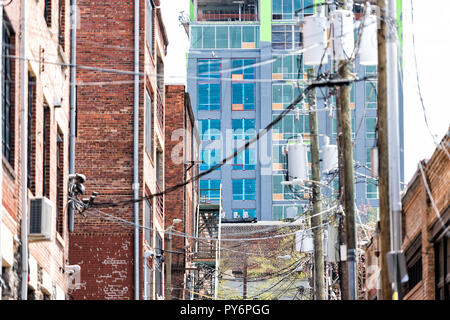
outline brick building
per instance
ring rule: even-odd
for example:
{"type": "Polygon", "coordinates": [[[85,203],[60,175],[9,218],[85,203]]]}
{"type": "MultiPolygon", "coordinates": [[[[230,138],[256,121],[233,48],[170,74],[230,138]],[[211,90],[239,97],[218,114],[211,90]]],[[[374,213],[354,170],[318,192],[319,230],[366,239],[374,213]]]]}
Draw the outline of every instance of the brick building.
{"type": "MultiPolygon", "coordinates": [[[[167,85],[166,90],[166,102],[170,109],[165,115],[166,152],[165,157],[165,182],[168,187],[176,185],[184,181],[188,181],[199,173],[197,164],[198,156],[199,137],[190,101],[190,97],[185,91],[185,85],[167,85]]],[[[192,253],[194,249],[194,243],[192,238],[188,238],[166,234],[165,238],[166,258],[166,276],[165,280],[166,294],[166,299],[173,299],[182,300],[186,299],[186,281],[189,274],[189,270],[192,266],[192,253]],[[171,269],[167,266],[171,262],[171,269]]],[[[165,195],[165,226],[172,226],[174,219],[179,219],[183,222],[174,225],[173,230],[190,235],[194,235],[195,214],[198,198],[198,182],[194,182],[165,195]]]]}
{"type": "Polygon", "coordinates": [[[429,159],[419,163],[419,167],[411,181],[402,199],[403,209],[402,223],[403,231],[403,239],[402,248],[405,254],[409,278],[409,282],[404,289],[404,300],[450,300],[450,234],[449,230],[450,222],[450,167],[450,137],[448,133],[442,140],[440,145],[429,159]]]}
{"type": "Polygon", "coordinates": [[[164,299],[163,266],[164,196],[150,197],[164,189],[164,162],[165,144],[164,121],[164,63],[168,42],[159,7],[159,0],[139,0],[139,18],[135,14],[136,1],[92,1],[82,0],[77,2],[80,13],[80,26],[77,32],[77,64],[93,68],[79,68],[77,72],[77,113],[76,172],[86,175],[86,193],[99,192],[94,208],[87,211],[86,217],[75,216],[75,229],[70,238],[70,263],[81,267],[81,277],[79,289],[71,290],[73,299],[164,299]],[[139,127],[138,132],[137,162],[138,174],[138,197],[144,200],[137,202],[137,209],[133,203],[135,186],[134,171],[134,147],[135,85],[137,85],[139,127]],[[134,39],[137,17],[139,32],[138,39],[139,79],[137,84],[134,69],[136,48],[134,39]],[[105,214],[116,216],[129,222],[137,220],[142,227],[136,233],[134,226],[117,220],[106,220],[105,214]]]}
{"type": "MultiPolygon", "coordinates": [[[[450,159],[449,155],[450,135],[447,134],[429,160],[421,161],[415,174],[409,183],[402,196],[402,249],[405,255],[409,281],[402,288],[403,300],[450,300],[450,274],[449,259],[450,235],[448,231],[450,223],[450,172],[450,159]]],[[[380,256],[379,241],[379,229],[366,249],[366,262],[367,274],[366,287],[367,299],[377,299],[380,295],[379,272],[380,256]]]]}
{"type": "Polygon", "coordinates": [[[5,285],[0,290],[0,299],[66,299],[67,285],[68,243],[67,212],[69,141],[69,85],[70,69],[63,65],[70,60],[70,0],[24,1],[3,3],[1,80],[2,122],[2,165],[0,169],[0,204],[0,253],[2,264],[0,281],[5,285]]]}

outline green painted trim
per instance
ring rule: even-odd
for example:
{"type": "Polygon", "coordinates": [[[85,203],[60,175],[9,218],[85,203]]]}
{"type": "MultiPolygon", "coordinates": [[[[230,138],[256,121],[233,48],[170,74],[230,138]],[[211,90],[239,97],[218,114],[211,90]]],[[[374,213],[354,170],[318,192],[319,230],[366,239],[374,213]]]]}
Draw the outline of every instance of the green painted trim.
{"type": "Polygon", "coordinates": [[[398,37],[400,44],[400,52],[398,53],[401,58],[400,65],[403,70],[403,0],[397,0],[397,17],[398,33],[398,37]]]}
{"type": "Polygon", "coordinates": [[[271,42],[271,31],[272,17],[271,4],[271,0],[261,0],[260,3],[260,42],[271,42]]]}
{"type": "Polygon", "coordinates": [[[193,21],[194,21],[194,7],[193,0],[189,0],[190,2],[190,20],[193,21]]]}

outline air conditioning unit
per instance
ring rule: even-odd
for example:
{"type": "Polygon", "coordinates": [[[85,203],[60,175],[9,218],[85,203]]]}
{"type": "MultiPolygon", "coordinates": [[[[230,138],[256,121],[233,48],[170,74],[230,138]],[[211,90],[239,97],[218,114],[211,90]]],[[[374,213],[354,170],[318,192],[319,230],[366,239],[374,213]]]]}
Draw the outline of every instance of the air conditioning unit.
{"type": "Polygon", "coordinates": [[[30,199],[29,216],[29,236],[31,240],[40,241],[51,241],[52,239],[54,223],[54,215],[55,207],[54,203],[45,197],[30,199]]]}

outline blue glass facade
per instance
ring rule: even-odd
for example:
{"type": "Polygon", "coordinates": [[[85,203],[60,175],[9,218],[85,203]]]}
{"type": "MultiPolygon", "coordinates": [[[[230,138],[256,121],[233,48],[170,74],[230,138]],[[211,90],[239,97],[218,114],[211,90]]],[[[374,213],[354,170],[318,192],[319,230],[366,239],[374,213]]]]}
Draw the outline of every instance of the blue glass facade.
{"type": "MultiPolygon", "coordinates": [[[[295,10],[312,5],[314,0],[272,0],[271,42],[267,42],[261,33],[263,22],[255,21],[192,21],[190,28],[191,48],[188,59],[188,75],[198,74],[198,77],[188,77],[188,89],[199,125],[202,139],[201,150],[208,150],[201,156],[210,162],[201,166],[202,170],[232,154],[276,118],[307,86],[307,67],[303,62],[302,55],[295,52],[302,44],[302,36],[296,23],[295,10]]],[[[307,144],[309,143],[309,126],[308,103],[298,104],[299,112],[291,112],[260,140],[221,168],[207,175],[199,184],[207,189],[210,184],[222,183],[223,207],[227,218],[231,218],[236,214],[243,215],[244,211],[260,220],[279,220],[285,218],[287,207],[296,207],[299,214],[304,211],[302,205],[309,202],[308,193],[280,185],[286,178],[286,148],[289,140],[301,135],[307,144]]],[[[358,208],[378,208],[378,192],[375,180],[369,178],[371,165],[370,150],[376,146],[376,127],[377,119],[376,98],[377,80],[353,83],[351,95],[353,138],[355,143],[354,156],[356,167],[356,199],[358,208]]],[[[336,112],[318,112],[320,145],[324,143],[324,136],[330,137],[330,144],[336,144],[336,112]]],[[[336,105],[335,98],[328,89],[317,90],[318,109],[336,105]]],[[[361,78],[376,73],[376,67],[365,67],[356,63],[353,72],[361,78]]],[[[300,18],[314,13],[313,7],[300,12],[300,18]]],[[[337,192],[337,178],[330,182],[337,192]]],[[[331,69],[330,63],[322,67],[322,71],[331,69]]],[[[325,194],[329,199],[333,194],[325,194]]],[[[325,176],[329,181],[332,176],[325,176]]]]}

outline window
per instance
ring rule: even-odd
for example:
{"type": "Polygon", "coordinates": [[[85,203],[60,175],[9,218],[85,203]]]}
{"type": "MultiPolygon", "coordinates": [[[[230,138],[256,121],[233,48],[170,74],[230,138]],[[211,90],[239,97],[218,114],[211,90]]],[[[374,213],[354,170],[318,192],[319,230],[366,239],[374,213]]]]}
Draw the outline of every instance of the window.
{"type": "Polygon", "coordinates": [[[304,71],[303,58],[301,54],[297,55],[274,55],[273,58],[274,60],[272,64],[272,80],[283,80],[300,79],[304,79],[304,71]]]}
{"type": "Polygon", "coordinates": [[[287,169],[287,161],[286,156],[284,151],[286,146],[283,144],[273,144],[272,149],[272,161],[273,171],[279,171],[287,169]]]}
{"type": "Polygon", "coordinates": [[[256,61],[255,59],[233,59],[232,62],[232,111],[255,110],[255,83],[251,81],[255,79],[255,69],[254,65],[256,61]]]}
{"type": "Polygon", "coordinates": [[[292,84],[280,83],[274,83],[272,86],[272,110],[281,110],[285,109],[292,104],[292,103],[301,93],[303,91],[302,86],[297,86],[292,84]]]}
{"type": "Polygon", "coordinates": [[[238,216],[241,218],[255,218],[256,214],[256,210],[254,209],[233,209],[232,212],[232,216],[234,219],[237,215],[238,216]]]}
{"type": "MultiPolygon", "coordinates": [[[[208,170],[212,167],[219,163],[222,159],[221,158],[221,150],[219,149],[204,149],[202,150],[201,151],[201,161],[203,162],[200,166],[200,170],[208,170]]],[[[220,170],[220,166],[219,168],[215,169],[216,170],[220,170]]]]}
{"type": "Polygon", "coordinates": [[[150,0],[146,1],[146,41],[149,48],[151,55],[154,51],[153,46],[153,7],[150,0]]]}
{"type": "Polygon", "coordinates": [[[156,233],[156,242],[155,247],[156,255],[159,255],[160,257],[156,259],[156,263],[155,282],[155,288],[156,294],[161,298],[163,294],[162,289],[162,273],[163,269],[162,258],[164,253],[163,250],[163,244],[162,239],[158,233],[156,233]]]}
{"type": "Polygon", "coordinates": [[[233,179],[232,184],[233,200],[255,200],[255,179],[233,179]]]}
{"type": "Polygon", "coordinates": [[[421,234],[419,234],[405,252],[405,256],[408,276],[408,281],[406,291],[408,292],[414,288],[418,283],[422,281],[422,254],[421,249],[422,251],[422,244],[421,246],[422,241],[421,234]]]}
{"type": "Polygon", "coordinates": [[[208,25],[203,26],[192,26],[190,31],[191,39],[191,48],[196,49],[229,49],[233,48],[246,49],[252,49],[259,48],[259,26],[238,26],[234,25],[230,26],[208,25]]]}
{"type": "Polygon", "coordinates": [[[293,189],[292,190],[290,186],[284,186],[280,183],[286,180],[284,175],[279,174],[276,174],[272,175],[272,180],[273,186],[272,184],[273,192],[273,200],[276,201],[291,200],[295,199],[298,200],[298,197],[303,196],[303,192],[301,191],[297,191],[297,189],[293,189]]]}
{"type": "Polygon", "coordinates": [[[63,136],[58,127],[57,140],[57,152],[56,157],[57,177],[56,195],[57,211],[56,209],[57,215],[57,230],[62,237],[64,229],[64,202],[65,204],[64,197],[63,189],[64,183],[64,143],[63,136]]]}
{"type": "Polygon", "coordinates": [[[59,45],[61,45],[63,50],[64,50],[65,40],[65,16],[66,12],[65,5],[65,0],[58,0],[59,2],[58,10],[59,22],[59,26],[58,35],[59,45]]]}
{"type": "Polygon", "coordinates": [[[220,188],[221,180],[200,180],[200,186],[199,184],[200,192],[200,198],[201,202],[210,201],[219,201],[220,197],[220,188]]]}
{"type": "Polygon", "coordinates": [[[232,119],[233,139],[234,140],[250,140],[254,138],[256,133],[255,128],[255,119],[232,119]]]}
{"type": "Polygon", "coordinates": [[[45,21],[46,21],[48,27],[52,26],[51,25],[52,19],[51,11],[52,7],[52,0],[44,0],[44,13],[43,11],[45,21]]]}
{"type": "Polygon", "coordinates": [[[1,76],[2,86],[2,121],[3,125],[2,130],[2,152],[7,161],[12,165],[14,164],[14,134],[15,126],[14,89],[14,81],[13,77],[14,71],[14,64],[11,59],[10,55],[14,55],[14,35],[10,26],[11,25],[7,18],[7,17],[4,11],[3,14],[4,18],[3,27],[2,68],[3,71],[1,76]]]}
{"type": "Polygon", "coordinates": [[[42,151],[43,157],[43,175],[42,173],[43,181],[43,196],[49,198],[50,190],[50,132],[50,110],[48,105],[44,104],[44,108],[43,125],[42,129],[43,131],[43,147],[42,151]]]}
{"type": "MultiPolygon", "coordinates": [[[[309,115],[301,115],[297,118],[294,114],[288,114],[280,121],[273,127],[272,139],[275,141],[280,140],[286,140],[290,139],[297,138],[299,134],[303,134],[305,139],[305,140],[309,139],[309,134],[310,130],[309,125],[309,115]]],[[[273,114],[273,121],[279,116],[273,114]]]]}
{"type": "Polygon", "coordinates": [[[377,199],[378,197],[378,185],[377,181],[373,179],[367,178],[366,185],[366,197],[369,199],[377,199]]]}
{"type": "Polygon", "coordinates": [[[199,122],[199,128],[200,136],[201,140],[220,140],[221,138],[221,130],[220,132],[221,124],[220,119],[200,119],[199,122]]]}
{"type": "Polygon", "coordinates": [[[153,213],[152,206],[151,202],[147,199],[145,201],[145,225],[146,229],[144,231],[144,238],[149,246],[151,247],[153,246],[152,235],[152,226],[153,228],[152,217],[153,213]]]}
{"type": "MultiPolygon", "coordinates": [[[[246,149],[237,155],[233,160],[233,170],[255,170],[256,158],[256,154],[255,149],[246,149]]],[[[238,151],[234,148],[234,152],[238,151]]]]}
{"type": "Polygon", "coordinates": [[[221,93],[220,82],[220,68],[221,70],[220,60],[216,59],[199,59],[198,62],[198,75],[199,79],[198,84],[198,110],[220,110],[221,93]]]}
{"type": "MultiPolygon", "coordinates": [[[[447,233],[446,237],[443,235],[434,243],[435,257],[435,268],[436,296],[436,300],[450,300],[450,238],[447,233]]],[[[444,229],[442,226],[441,231],[444,229]]]]}
{"type": "Polygon", "coordinates": [[[164,165],[163,152],[158,149],[156,152],[156,168],[155,166],[156,172],[156,180],[159,186],[162,187],[163,187],[164,165]]]}
{"type": "Polygon", "coordinates": [[[272,25],[272,49],[286,50],[299,49],[302,45],[302,37],[299,26],[294,25],[272,25]]]}
{"type": "Polygon", "coordinates": [[[378,118],[371,117],[367,117],[366,120],[366,138],[371,139],[375,139],[376,137],[377,119],[378,118]]]}
{"type": "Polygon", "coordinates": [[[28,121],[27,148],[27,186],[34,194],[35,190],[35,181],[32,180],[35,175],[35,159],[34,155],[35,155],[34,143],[36,138],[35,131],[35,102],[36,84],[36,80],[29,71],[28,76],[28,116],[27,123],[28,121]]]}
{"type": "Polygon", "coordinates": [[[298,205],[293,205],[290,204],[286,205],[275,205],[274,204],[272,214],[273,212],[273,220],[276,221],[280,221],[287,218],[287,212],[288,208],[292,207],[296,208],[298,216],[299,215],[303,213],[303,211],[302,206],[298,205]]]}
{"type": "Polygon", "coordinates": [[[296,10],[303,9],[297,15],[302,16],[310,15],[314,13],[314,0],[272,0],[272,20],[291,20],[296,19],[295,12],[296,10]]]}
{"type": "Polygon", "coordinates": [[[151,158],[153,155],[153,122],[152,118],[153,106],[153,102],[148,91],[146,89],[145,102],[145,142],[146,150],[150,156],[151,158]]]}
{"type": "Polygon", "coordinates": [[[365,87],[365,100],[367,104],[367,108],[372,109],[376,109],[377,107],[377,91],[378,83],[375,81],[367,81],[365,87]]]}

